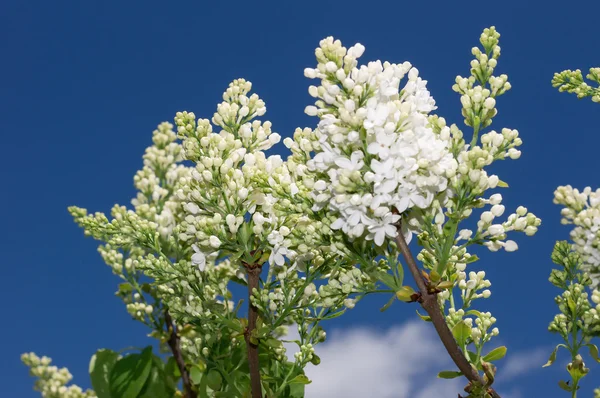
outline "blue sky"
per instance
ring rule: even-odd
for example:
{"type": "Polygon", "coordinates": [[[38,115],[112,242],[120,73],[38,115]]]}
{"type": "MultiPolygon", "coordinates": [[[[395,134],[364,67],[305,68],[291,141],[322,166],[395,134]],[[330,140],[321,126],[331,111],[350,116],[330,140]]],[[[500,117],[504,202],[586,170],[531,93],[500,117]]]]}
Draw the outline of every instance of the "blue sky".
{"type": "MultiPolygon", "coordinates": [[[[549,258],[554,241],[567,238],[569,229],[559,224],[559,208],[551,203],[554,188],[563,184],[598,187],[598,105],[558,92],[549,85],[554,71],[600,66],[597,30],[586,16],[600,13],[600,3],[591,1],[559,5],[552,2],[400,2],[309,1],[297,2],[132,2],[58,2],[5,0],[0,7],[0,49],[4,57],[0,71],[2,131],[0,166],[4,188],[0,203],[4,210],[0,241],[3,273],[0,299],[3,304],[2,351],[0,395],[8,397],[35,397],[27,370],[18,360],[21,352],[32,351],[52,357],[57,365],[69,367],[79,385],[88,387],[87,371],[89,358],[96,349],[146,345],[145,328],[131,320],[114,293],[117,281],[95,250],[98,243],[84,237],[65,209],[74,204],[93,210],[108,211],[115,201],[126,205],[134,194],[132,179],[155,126],[182,110],[194,111],[199,117],[211,117],[228,83],[239,76],[250,80],[267,105],[266,117],[284,138],[298,126],[314,126],[314,121],[302,112],[311,101],[302,69],[315,65],[314,50],[321,38],[332,35],[348,46],[358,41],[367,47],[363,60],[409,61],[418,67],[439,107],[437,111],[449,121],[461,124],[459,96],[450,89],[456,74],[467,75],[471,47],[476,46],[482,29],[494,24],[501,33],[502,54],[497,71],[508,74],[513,89],[498,100],[499,115],[491,126],[517,128],[524,142],[521,160],[503,162],[493,170],[511,186],[502,192],[508,210],[524,204],[544,221],[536,237],[517,237],[520,249],[513,253],[480,251],[477,267],[486,271],[492,282],[492,296],[484,305],[498,318],[499,342],[508,345],[513,371],[522,365],[527,373],[500,381],[497,387],[512,397],[566,396],[556,385],[566,355],[559,356],[558,366],[542,370],[540,366],[558,339],[545,331],[556,310],[552,300],[557,291],[546,281],[552,265],[549,258]]],[[[386,297],[367,298],[353,310],[329,324],[330,336],[353,339],[340,330],[368,330],[371,336],[398,331],[408,348],[422,334],[414,333],[414,306],[396,304],[383,315],[378,310],[386,297]]],[[[581,396],[589,396],[600,367],[592,367],[593,376],[584,381],[581,396]]],[[[407,360],[401,349],[392,364],[407,360]]]]}

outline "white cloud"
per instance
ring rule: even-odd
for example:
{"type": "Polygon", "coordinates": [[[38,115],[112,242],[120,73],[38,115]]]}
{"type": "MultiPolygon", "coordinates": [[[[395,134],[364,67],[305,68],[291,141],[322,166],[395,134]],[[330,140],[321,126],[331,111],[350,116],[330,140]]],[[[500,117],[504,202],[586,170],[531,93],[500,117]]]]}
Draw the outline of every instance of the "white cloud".
{"type": "MultiPolygon", "coordinates": [[[[455,368],[430,324],[419,322],[408,322],[388,329],[363,327],[354,327],[330,332],[326,342],[317,346],[317,353],[322,358],[319,366],[308,365],[306,372],[312,383],[306,386],[306,396],[313,398],[362,398],[366,397],[389,398],[424,398],[456,396],[463,391],[467,381],[463,378],[448,380],[442,380],[435,377],[440,370],[454,370],[455,368]]],[[[530,350],[507,354],[507,358],[499,364],[498,380],[500,384],[514,378],[539,369],[546,360],[547,348],[539,348],[530,350]]],[[[517,398],[523,396],[517,388],[509,392],[503,392],[502,396],[517,398]]],[[[292,343],[286,343],[288,354],[291,360],[298,347],[292,343]]],[[[298,337],[295,327],[291,327],[288,339],[292,340],[298,337]]]]}
{"type": "MultiPolygon", "coordinates": [[[[321,358],[321,364],[317,366],[309,366],[306,370],[307,375],[313,382],[306,387],[306,396],[318,398],[362,398],[366,397],[389,398],[427,398],[441,396],[454,396],[463,389],[465,383],[463,379],[441,380],[436,378],[437,371],[454,368],[441,344],[435,335],[430,324],[410,322],[385,330],[363,327],[334,331],[328,335],[328,340],[317,347],[317,352],[321,358]]],[[[291,356],[297,350],[297,346],[287,346],[291,356]]]]}
{"type": "Polygon", "coordinates": [[[506,380],[518,377],[536,370],[541,370],[543,365],[547,362],[551,349],[540,347],[530,350],[513,353],[509,350],[504,361],[499,363],[499,367],[497,375],[500,380],[506,380]]]}

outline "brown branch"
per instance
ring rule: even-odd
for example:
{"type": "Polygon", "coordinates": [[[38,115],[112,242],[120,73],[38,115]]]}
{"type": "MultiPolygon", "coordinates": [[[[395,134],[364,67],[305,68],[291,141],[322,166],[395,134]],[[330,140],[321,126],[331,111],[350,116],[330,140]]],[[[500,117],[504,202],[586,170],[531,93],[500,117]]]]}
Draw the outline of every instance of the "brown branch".
{"type": "Polygon", "coordinates": [[[165,311],[165,321],[170,334],[167,342],[172,352],[182,377],[184,392],[184,398],[197,398],[197,394],[192,388],[192,383],[190,379],[189,373],[185,365],[185,362],[180,347],[180,339],[177,333],[176,327],[168,311],[165,311]]]}
{"type": "Polygon", "coordinates": [[[254,288],[258,289],[259,285],[259,279],[262,266],[259,264],[251,264],[243,263],[247,270],[248,278],[248,326],[245,332],[245,339],[247,347],[247,352],[251,385],[252,398],[262,398],[262,392],[259,359],[259,354],[258,345],[251,342],[250,338],[253,330],[255,330],[258,316],[258,310],[251,302],[252,293],[254,288]]]}
{"type": "MultiPolygon", "coordinates": [[[[458,368],[467,379],[471,382],[485,386],[484,382],[477,371],[471,365],[461,350],[448,326],[442,313],[437,298],[437,292],[430,292],[403,235],[399,223],[396,242],[407,264],[419,290],[420,296],[418,300],[422,307],[428,314],[435,328],[438,335],[449,355],[458,368]]],[[[501,398],[493,388],[488,387],[486,391],[492,398],[501,398]]]]}

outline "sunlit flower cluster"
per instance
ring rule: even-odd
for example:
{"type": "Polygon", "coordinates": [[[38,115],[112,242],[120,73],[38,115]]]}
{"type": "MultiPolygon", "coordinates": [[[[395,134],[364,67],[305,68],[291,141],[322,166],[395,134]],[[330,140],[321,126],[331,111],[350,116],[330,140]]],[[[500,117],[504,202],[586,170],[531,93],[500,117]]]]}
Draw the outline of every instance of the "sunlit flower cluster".
{"type": "MultiPolygon", "coordinates": [[[[272,131],[270,122],[254,119],[265,114],[266,105],[257,95],[249,93],[253,86],[242,78],[231,83],[211,121],[196,118],[193,113],[181,112],[176,115],[175,123],[185,151],[185,158],[195,162],[191,177],[175,194],[184,203],[183,210],[186,214],[176,230],[181,243],[192,247],[191,262],[202,275],[209,271],[208,257],[215,258],[212,267],[220,267],[223,258],[229,256],[232,265],[243,271],[233,279],[244,279],[245,268],[257,264],[268,269],[261,285],[250,297],[251,303],[259,309],[264,325],[273,331],[290,323],[297,324],[302,343],[299,347],[302,354],[296,357],[298,366],[303,366],[314,357],[312,346],[323,340],[318,323],[353,306],[358,299],[349,296],[363,293],[374,282],[365,274],[353,290],[341,291],[333,299],[331,291],[315,288],[315,281],[333,273],[351,272],[354,261],[347,257],[348,250],[342,242],[334,243],[332,238],[334,233],[329,226],[332,218],[326,210],[314,205],[313,188],[319,183],[307,165],[311,158],[316,135],[311,129],[297,129],[293,137],[284,141],[292,153],[286,161],[279,155],[268,156],[264,153],[280,140],[280,136],[272,131]],[[347,271],[336,267],[351,267],[347,271]]],[[[285,350],[275,346],[274,355],[279,359],[285,350]]],[[[208,277],[210,287],[217,283],[208,277]]]]}
{"type": "Polygon", "coordinates": [[[90,390],[85,391],[80,387],[76,385],[67,385],[73,378],[67,368],[59,368],[51,365],[52,360],[45,356],[40,358],[34,353],[22,354],[21,359],[24,364],[29,367],[31,376],[36,377],[35,385],[35,389],[40,392],[43,398],[95,398],[96,394],[90,390]]]}
{"type": "MultiPolygon", "coordinates": [[[[73,206],[69,210],[84,232],[105,243],[98,249],[105,262],[123,282],[117,292],[133,319],[146,324],[165,349],[176,335],[187,364],[203,375],[209,366],[228,376],[208,388],[233,396],[248,389],[248,376],[241,372],[251,346],[259,347],[264,387],[268,396],[281,396],[291,382],[289,377],[303,377],[303,367],[320,362],[314,346],[327,338],[321,322],[341,315],[369,293],[384,293],[392,297],[384,309],[396,300],[418,301],[419,295],[403,282],[405,272],[399,258],[398,230],[409,241],[414,233],[422,249],[418,255],[429,293],[434,294],[463,352],[473,343],[476,352],[467,359],[481,371],[484,344],[499,333],[493,314],[470,309],[474,301],[491,297],[490,284],[485,272],[466,269],[479,258],[468,251],[471,245],[483,245],[491,251],[516,251],[518,244],[507,236],[514,231],[533,236],[542,221],[522,206],[506,217],[501,194],[488,192],[508,185],[486,170],[496,160],[519,159],[522,141],[516,129],[483,132],[496,114],[496,98],[511,88],[506,75],[493,76],[500,52],[497,33],[493,27],[481,34],[482,50],[474,48],[470,78],[457,77],[453,89],[461,95],[462,115],[474,134],[468,143],[459,127],[433,114],[437,107],[417,69],[407,62],[399,64],[378,61],[358,65],[365,48],[359,43],[347,49],[331,37],[322,40],[316,51],[317,67],[305,69],[305,76],[320,82],[308,89],[315,102],[304,111],[319,118],[316,128],[300,128],[282,142],[292,152],[287,158],[266,153],[282,139],[269,121],[258,120],[266,114],[266,104],[243,78],[231,82],[211,119],[198,119],[193,112],[177,112],[173,124],[163,122],[153,134],[153,144],[145,151],[143,168],[133,177],[137,193],[130,209],[115,204],[110,217],[73,206]],[[292,323],[298,328],[298,350],[289,363],[281,338],[292,323]],[[250,286],[242,304],[233,285],[250,286]],[[476,211],[477,220],[463,224],[476,211]],[[239,311],[248,308],[248,317],[239,311]]],[[[62,398],[94,395],[67,395],[68,373],[47,373],[47,360],[31,354],[22,359],[35,370],[42,380],[53,380],[62,398]]],[[[590,306],[583,321],[592,326],[598,314],[590,306]]]]}
{"type": "MultiPolygon", "coordinates": [[[[522,232],[527,236],[535,235],[542,221],[522,206],[507,216],[501,193],[488,193],[492,190],[509,186],[496,175],[488,173],[487,169],[498,160],[517,159],[522,155],[518,148],[523,143],[517,130],[505,128],[500,131],[481,132],[490,125],[497,113],[495,99],[511,88],[507,75],[493,76],[501,50],[498,44],[499,35],[493,27],[485,30],[480,39],[483,49],[475,48],[471,51],[475,58],[471,63],[471,75],[467,78],[458,76],[452,89],[461,95],[462,113],[466,125],[473,128],[473,134],[469,141],[455,124],[448,126],[444,117],[429,116],[429,124],[436,135],[447,138],[448,148],[457,163],[456,173],[448,177],[448,188],[434,199],[428,209],[413,211],[413,216],[409,223],[419,230],[418,241],[423,248],[417,257],[429,271],[430,284],[439,288],[438,300],[445,313],[448,326],[456,333],[462,336],[466,345],[473,344],[475,352],[481,353],[490,339],[499,333],[495,318],[488,312],[472,310],[476,300],[489,298],[491,294],[491,281],[485,278],[485,272],[470,270],[479,258],[467,250],[474,245],[483,245],[493,252],[503,249],[511,253],[519,248],[517,243],[507,237],[513,232],[522,232]],[[466,228],[460,226],[476,213],[479,217],[475,229],[470,222],[466,228]],[[458,298],[454,293],[454,288],[458,288],[458,298]]],[[[477,367],[482,356],[467,358],[477,367]]]]}
{"type": "Polygon", "coordinates": [[[581,191],[568,185],[558,187],[554,194],[554,203],[566,206],[561,210],[562,224],[572,224],[575,226],[570,234],[575,249],[581,256],[584,263],[583,268],[592,279],[594,287],[600,285],[600,188],[595,191],[588,187],[581,191]]]}
{"type": "Polygon", "coordinates": [[[316,133],[318,141],[314,148],[316,155],[306,164],[310,170],[318,171],[321,178],[315,182],[315,207],[327,206],[338,213],[339,217],[330,227],[334,229],[341,229],[352,238],[366,237],[380,247],[385,239],[397,236],[395,224],[401,217],[393,212],[402,213],[414,207],[425,208],[430,205],[436,194],[446,189],[448,177],[454,176],[457,164],[448,147],[449,134],[436,134],[428,125],[427,115],[435,109],[435,102],[426,88],[426,82],[420,78],[418,70],[409,63],[399,64],[377,61],[358,67],[358,59],[365,49],[360,43],[346,50],[339,41],[330,37],[321,41],[316,53],[318,64],[316,69],[306,68],[306,77],[320,79],[320,86],[310,86],[309,93],[317,99],[315,106],[306,107],[306,113],[321,118],[316,133]]]}

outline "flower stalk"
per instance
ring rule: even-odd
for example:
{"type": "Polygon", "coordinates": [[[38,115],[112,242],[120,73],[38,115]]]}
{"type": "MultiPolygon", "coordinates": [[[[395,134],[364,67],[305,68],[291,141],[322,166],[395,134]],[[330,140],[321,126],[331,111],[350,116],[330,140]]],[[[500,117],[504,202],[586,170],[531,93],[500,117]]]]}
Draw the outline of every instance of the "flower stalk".
{"type": "MultiPolygon", "coordinates": [[[[417,301],[428,314],[435,328],[438,335],[449,355],[458,368],[467,379],[472,383],[484,386],[486,385],[476,370],[471,365],[464,355],[453,336],[451,331],[446,323],[437,300],[437,291],[430,291],[421,274],[414,258],[402,233],[400,223],[398,223],[396,241],[398,247],[416,283],[419,290],[417,301]]],[[[500,398],[500,396],[491,386],[487,386],[486,392],[493,398],[500,398]]]]}
{"type": "Polygon", "coordinates": [[[165,311],[165,323],[170,334],[167,342],[172,352],[180,372],[183,384],[184,392],[184,398],[197,398],[197,394],[192,388],[192,384],[189,373],[185,365],[185,361],[182,354],[180,346],[180,340],[174,323],[168,311],[165,311]]]}
{"type": "Polygon", "coordinates": [[[258,289],[259,285],[259,281],[262,265],[257,263],[251,264],[243,263],[247,270],[248,280],[248,325],[245,334],[245,339],[247,347],[247,354],[251,386],[252,398],[262,398],[262,392],[260,371],[259,358],[258,341],[252,341],[252,334],[256,327],[258,316],[258,308],[253,304],[251,299],[253,294],[254,289],[258,289]]]}

